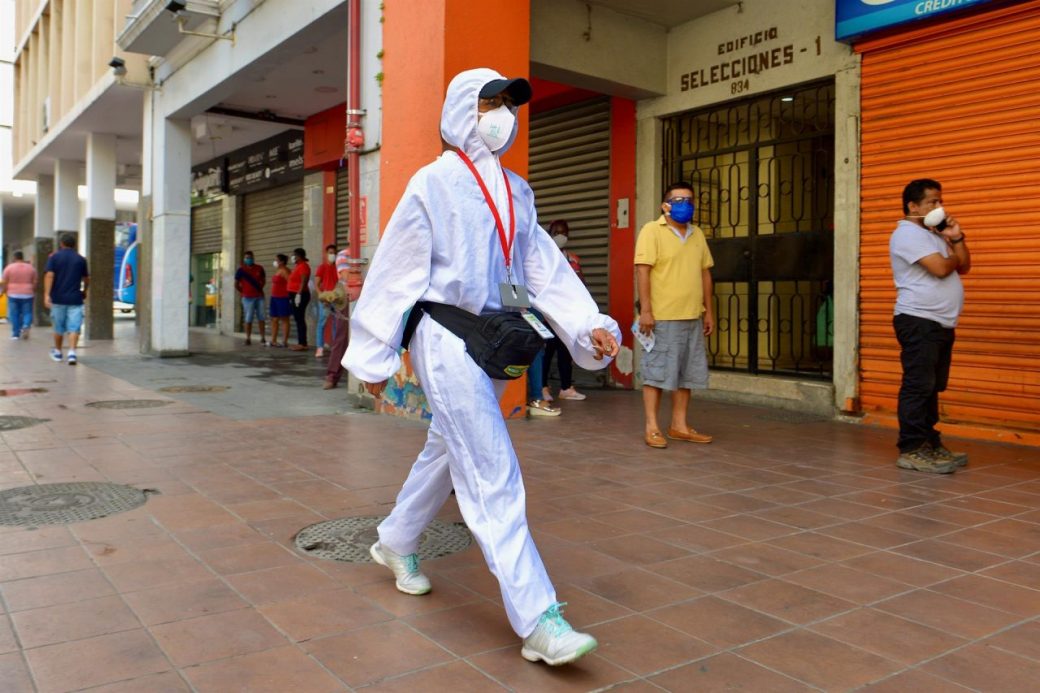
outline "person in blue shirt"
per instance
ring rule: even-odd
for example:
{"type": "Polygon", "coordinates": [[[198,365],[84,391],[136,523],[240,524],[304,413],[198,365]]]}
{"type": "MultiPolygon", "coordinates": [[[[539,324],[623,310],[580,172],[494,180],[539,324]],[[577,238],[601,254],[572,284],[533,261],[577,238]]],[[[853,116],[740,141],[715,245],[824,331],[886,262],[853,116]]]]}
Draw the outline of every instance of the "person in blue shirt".
{"type": "Polygon", "coordinates": [[[89,273],[86,259],[75,250],[76,240],[72,234],[66,234],[61,237],[59,250],[49,257],[45,267],[44,284],[44,304],[50,311],[54,332],[54,346],[51,350],[51,360],[61,363],[63,356],[62,352],[64,335],[69,334],[69,346],[67,361],[69,365],[77,365],[76,347],[83,320],[83,305],[86,298],[89,284],[89,273]]]}

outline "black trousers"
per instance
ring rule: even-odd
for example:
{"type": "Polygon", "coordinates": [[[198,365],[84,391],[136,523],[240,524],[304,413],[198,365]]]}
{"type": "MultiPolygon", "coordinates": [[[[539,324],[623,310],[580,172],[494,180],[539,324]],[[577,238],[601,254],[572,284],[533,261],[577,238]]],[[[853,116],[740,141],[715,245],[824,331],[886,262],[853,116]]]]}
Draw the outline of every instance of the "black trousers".
{"type": "Polygon", "coordinates": [[[543,369],[543,387],[548,387],[552,360],[556,354],[561,384],[561,389],[566,390],[572,386],[573,370],[573,362],[570,353],[557,336],[546,341],[543,369]]]}
{"type": "Polygon", "coordinates": [[[297,293],[289,292],[288,295],[297,330],[297,340],[299,345],[308,346],[308,341],[306,319],[306,310],[311,298],[309,290],[299,293],[300,299],[298,306],[296,300],[297,293]]]}
{"type": "Polygon", "coordinates": [[[898,397],[899,436],[897,445],[901,452],[908,452],[927,444],[938,445],[941,441],[939,433],[935,427],[939,420],[939,393],[947,389],[955,333],[954,329],[944,327],[937,322],[919,317],[901,314],[895,316],[893,322],[897,338],[901,347],[902,381],[898,397]]]}

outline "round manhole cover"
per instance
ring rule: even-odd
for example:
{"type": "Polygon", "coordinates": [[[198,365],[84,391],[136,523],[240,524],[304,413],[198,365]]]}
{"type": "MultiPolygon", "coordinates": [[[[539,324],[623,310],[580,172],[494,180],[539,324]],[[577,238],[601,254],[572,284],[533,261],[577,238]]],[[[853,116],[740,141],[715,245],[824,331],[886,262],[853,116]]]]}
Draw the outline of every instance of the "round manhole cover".
{"type": "MultiPolygon", "coordinates": [[[[386,518],[382,516],[364,516],[337,519],[316,524],[303,528],[293,539],[297,548],[308,555],[325,559],[359,563],[372,562],[369,549],[378,539],[376,527],[386,518]]],[[[463,523],[448,523],[434,519],[422,534],[418,551],[419,557],[425,560],[437,558],[462,551],[470,546],[473,537],[463,523]]]]}
{"type": "Polygon", "coordinates": [[[32,526],[73,523],[100,518],[134,509],[146,502],[147,496],[144,491],[124,485],[98,482],[75,482],[48,484],[8,489],[0,492],[0,525],[32,526]]]}
{"type": "Polygon", "coordinates": [[[172,393],[209,393],[222,392],[228,390],[230,386],[196,385],[185,385],[181,386],[170,386],[159,388],[159,392],[172,393]]]}
{"type": "Polygon", "coordinates": [[[37,425],[45,422],[50,419],[41,419],[27,416],[7,415],[2,415],[0,418],[0,431],[8,431],[22,429],[37,425]]]}
{"type": "Polygon", "coordinates": [[[117,410],[130,409],[137,409],[156,408],[168,405],[173,402],[166,400],[138,399],[132,399],[130,400],[116,400],[98,401],[87,403],[86,406],[91,408],[117,410]]]}

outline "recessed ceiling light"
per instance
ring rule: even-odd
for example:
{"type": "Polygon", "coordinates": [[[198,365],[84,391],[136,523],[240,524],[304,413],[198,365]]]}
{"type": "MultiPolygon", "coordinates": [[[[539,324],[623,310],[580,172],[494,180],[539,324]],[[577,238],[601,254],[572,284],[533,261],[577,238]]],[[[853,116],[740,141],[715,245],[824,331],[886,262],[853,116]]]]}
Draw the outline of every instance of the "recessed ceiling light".
{"type": "Polygon", "coordinates": [[[315,88],[315,91],[319,93],[334,93],[338,91],[338,88],[330,86],[320,86],[315,88]]]}
{"type": "Polygon", "coordinates": [[[792,102],[795,100],[793,96],[783,96],[785,97],[781,97],[781,101],[784,102],[792,102]]]}

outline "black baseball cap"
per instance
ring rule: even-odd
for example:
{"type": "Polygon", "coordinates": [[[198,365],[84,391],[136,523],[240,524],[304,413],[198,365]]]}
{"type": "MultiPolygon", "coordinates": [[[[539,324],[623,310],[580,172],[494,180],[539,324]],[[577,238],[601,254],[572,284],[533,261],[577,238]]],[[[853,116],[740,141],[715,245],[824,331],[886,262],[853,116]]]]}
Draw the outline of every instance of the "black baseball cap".
{"type": "Polygon", "coordinates": [[[514,105],[519,106],[528,102],[532,97],[532,88],[529,82],[523,78],[504,78],[493,80],[485,84],[481,89],[479,93],[479,98],[491,98],[499,94],[504,93],[508,94],[513,101],[514,105]]]}

